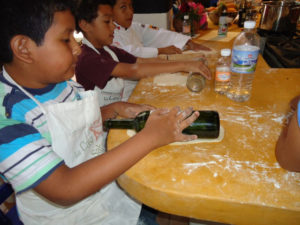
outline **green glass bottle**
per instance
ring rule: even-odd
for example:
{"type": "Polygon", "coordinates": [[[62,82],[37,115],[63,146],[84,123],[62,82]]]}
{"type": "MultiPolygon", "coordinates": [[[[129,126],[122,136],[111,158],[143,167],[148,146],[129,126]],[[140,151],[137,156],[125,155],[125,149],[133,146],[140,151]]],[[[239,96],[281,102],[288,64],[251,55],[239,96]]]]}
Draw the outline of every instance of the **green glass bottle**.
{"type": "MultiPolygon", "coordinates": [[[[216,138],[219,136],[220,126],[219,114],[215,111],[199,111],[200,115],[191,125],[183,130],[183,134],[196,134],[200,138],[216,138]]],[[[113,129],[133,129],[137,131],[137,132],[143,129],[148,118],[150,114],[150,111],[144,111],[139,114],[133,119],[109,119],[104,122],[104,130],[113,129]]]]}

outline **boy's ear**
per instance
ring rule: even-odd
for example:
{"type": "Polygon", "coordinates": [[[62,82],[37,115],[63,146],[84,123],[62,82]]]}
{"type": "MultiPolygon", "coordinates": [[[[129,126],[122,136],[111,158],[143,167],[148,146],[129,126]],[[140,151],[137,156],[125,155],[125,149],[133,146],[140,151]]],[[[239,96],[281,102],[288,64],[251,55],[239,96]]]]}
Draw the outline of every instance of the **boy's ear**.
{"type": "Polygon", "coordinates": [[[78,24],[81,30],[85,33],[89,30],[89,23],[88,22],[84,20],[80,20],[78,24]]]}
{"type": "Polygon", "coordinates": [[[31,56],[31,46],[33,41],[28,37],[23,35],[15,35],[11,40],[10,45],[14,55],[14,57],[18,58],[21,61],[28,63],[32,63],[33,60],[31,56]]]}

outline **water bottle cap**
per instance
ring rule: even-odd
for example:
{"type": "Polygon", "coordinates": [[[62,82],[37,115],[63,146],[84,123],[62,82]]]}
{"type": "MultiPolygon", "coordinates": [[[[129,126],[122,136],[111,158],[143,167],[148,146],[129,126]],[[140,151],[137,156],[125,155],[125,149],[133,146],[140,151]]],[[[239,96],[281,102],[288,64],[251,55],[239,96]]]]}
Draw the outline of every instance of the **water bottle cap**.
{"type": "Polygon", "coordinates": [[[221,52],[221,56],[230,56],[231,52],[231,49],[222,49],[221,52]]]}
{"type": "Polygon", "coordinates": [[[244,28],[247,29],[253,29],[255,27],[256,23],[255,21],[245,21],[244,24],[244,28]]]}
{"type": "Polygon", "coordinates": [[[184,15],[184,19],[187,19],[185,20],[189,19],[189,15],[184,15]]]}

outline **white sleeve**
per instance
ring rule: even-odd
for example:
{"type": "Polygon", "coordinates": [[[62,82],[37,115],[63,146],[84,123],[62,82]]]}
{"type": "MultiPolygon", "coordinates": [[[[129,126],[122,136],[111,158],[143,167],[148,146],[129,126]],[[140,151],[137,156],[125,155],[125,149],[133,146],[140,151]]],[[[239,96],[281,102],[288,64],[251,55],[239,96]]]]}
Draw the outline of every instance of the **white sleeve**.
{"type": "Polygon", "coordinates": [[[137,57],[146,58],[158,57],[158,49],[155,47],[144,47],[140,39],[139,35],[132,33],[133,31],[130,30],[126,31],[121,31],[116,29],[114,33],[114,36],[113,45],[126,51],[137,57]]]}
{"type": "Polygon", "coordinates": [[[183,49],[183,48],[187,42],[191,39],[191,37],[175,32],[171,31],[161,28],[154,27],[150,25],[144,25],[134,22],[132,24],[132,29],[134,29],[135,30],[137,34],[139,34],[144,46],[147,47],[153,47],[160,48],[169,46],[173,45],[177,47],[178,48],[183,49]]]}
{"type": "Polygon", "coordinates": [[[146,58],[150,58],[157,57],[158,55],[158,50],[157,48],[147,47],[140,47],[132,45],[124,45],[126,46],[122,46],[121,48],[126,51],[137,57],[146,58]]]}

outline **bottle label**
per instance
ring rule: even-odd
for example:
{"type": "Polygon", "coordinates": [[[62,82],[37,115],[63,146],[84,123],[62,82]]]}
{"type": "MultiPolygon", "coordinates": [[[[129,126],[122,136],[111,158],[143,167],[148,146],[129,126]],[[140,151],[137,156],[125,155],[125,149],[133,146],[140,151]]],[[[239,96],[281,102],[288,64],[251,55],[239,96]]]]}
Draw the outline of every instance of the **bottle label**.
{"type": "Polygon", "coordinates": [[[192,31],[191,30],[189,25],[185,25],[184,27],[183,25],[183,32],[184,34],[188,34],[192,31]]]}
{"type": "Polygon", "coordinates": [[[218,35],[227,35],[227,31],[228,29],[226,24],[221,24],[220,26],[219,24],[218,35]]]}
{"type": "Polygon", "coordinates": [[[216,80],[222,82],[228,82],[230,79],[230,72],[228,71],[229,72],[220,71],[216,71],[216,80]]]}
{"type": "MultiPolygon", "coordinates": [[[[234,48],[233,50],[231,68],[232,72],[249,74],[255,72],[256,66],[257,61],[259,52],[259,48],[255,46],[246,46],[247,49],[245,50],[241,50],[234,48]]],[[[241,49],[241,46],[237,46],[240,47],[241,49]]]]}

